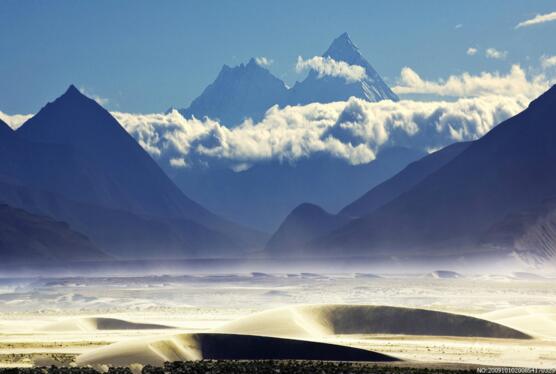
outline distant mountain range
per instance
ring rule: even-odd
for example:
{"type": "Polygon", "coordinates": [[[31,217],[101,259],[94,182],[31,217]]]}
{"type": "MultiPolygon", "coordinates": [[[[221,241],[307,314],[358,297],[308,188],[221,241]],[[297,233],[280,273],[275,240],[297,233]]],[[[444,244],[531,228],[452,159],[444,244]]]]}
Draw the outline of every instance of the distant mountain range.
{"type": "Polygon", "coordinates": [[[289,90],[283,81],[273,75],[264,67],[259,65],[253,57],[247,64],[242,64],[236,67],[223,66],[216,80],[205,89],[200,96],[195,99],[188,108],[179,111],[186,118],[194,117],[199,118],[207,117],[220,121],[221,124],[232,127],[249,118],[257,122],[263,118],[265,113],[271,106],[302,105],[315,102],[324,103],[339,101],[345,101],[351,97],[355,97],[374,102],[382,100],[388,100],[399,101],[397,95],[393,93],[351,40],[348,34],[344,33],[334,40],[326,52],[322,56],[336,61],[364,68],[365,76],[354,81],[349,81],[342,77],[334,76],[321,76],[315,70],[311,70],[305,80],[298,82],[289,90]]]}
{"type": "MultiPolygon", "coordinates": [[[[255,164],[247,170],[239,172],[230,170],[228,166],[213,165],[209,168],[194,167],[177,169],[168,166],[166,160],[159,160],[160,164],[186,194],[210,209],[237,222],[266,231],[274,231],[287,214],[296,206],[304,202],[310,202],[331,211],[337,211],[372,187],[398,172],[409,163],[424,155],[423,151],[399,147],[385,150],[379,153],[376,160],[368,164],[354,165],[333,157],[317,154],[291,162],[274,160],[255,164]]],[[[349,81],[342,77],[322,76],[312,69],[306,78],[290,89],[280,80],[253,59],[246,64],[231,68],[225,65],[216,79],[188,108],[179,112],[187,118],[192,117],[217,119],[226,126],[233,127],[247,118],[260,121],[271,106],[300,105],[316,102],[325,103],[348,100],[351,96],[370,101],[390,100],[399,101],[397,97],[363,56],[345,32],[334,40],[322,56],[363,68],[366,74],[361,80],[349,81]]]]}
{"type": "MultiPolygon", "coordinates": [[[[461,257],[489,253],[501,255],[517,254],[523,259],[536,263],[554,260],[556,253],[556,224],[555,213],[556,177],[550,171],[556,160],[556,128],[553,123],[556,116],[556,85],[530,104],[526,110],[500,124],[479,140],[466,144],[454,145],[427,157],[409,166],[393,178],[376,187],[357,201],[342,210],[339,217],[351,220],[339,228],[328,230],[309,229],[317,235],[295,235],[303,239],[296,250],[289,247],[286,253],[310,253],[315,256],[355,255],[376,256],[441,256],[452,255],[461,257]]],[[[267,247],[278,255],[282,245],[276,242],[276,237],[287,237],[288,222],[284,222],[267,247]]],[[[292,217],[295,211],[288,217],[302,227],[302,220],[318,221],[313,214],[292,217]]]]}
{"type": "MultiPolygon", "coordinates": [[[[533,101],[525,111],[503,122],[477,141],[453,144],[429,155],[411,148],[395,147],[381,149],[373,162],[356,166],[320,152],[294,162],[272,161],[252,165],[241,171],[230,170],[228,165],[175,169],[155,162],[104,108],[71,85],[61,97],[49,103],[15,132],[0,120],[0,255],[5,262],[52,261],[100,261],[110,259],[156,259],[259,256],[332,258],[339,256],[399,258],[463,258],[477,256],[517,257],[531,264],[542,264],[556,260],[556,178],[551,170],[556,161],[556,85],[533,101]],[[271,238],[262,231],[274,232],[271,238]]],[[[246,117],[261,118],[268,105],[345,100],[352,95],[367,100],[398,100],[345,34],[336,39],[322,56],[365,68],[365,77],[354,81],[310,72],[307,78],[290,89],[253,60],[236,68],[225,67],[217,79],[188,109],[187,115],[227,118],[231,127],[246,117]]]]}
{"type": "Polygon", "coordinates": [[[258,249],[266,236],[256,231],[248,229],[219,217],[185,196],[149,156],[106,110],[71,86],[64,95],[45,107],[13,133],[4,123],[0,128],[0,200],[12,206],[24,209],[31,213],[51,216],[86,234],[93,243],[114,257],[123,258],[156,258],[233,256],[258,249]]]}

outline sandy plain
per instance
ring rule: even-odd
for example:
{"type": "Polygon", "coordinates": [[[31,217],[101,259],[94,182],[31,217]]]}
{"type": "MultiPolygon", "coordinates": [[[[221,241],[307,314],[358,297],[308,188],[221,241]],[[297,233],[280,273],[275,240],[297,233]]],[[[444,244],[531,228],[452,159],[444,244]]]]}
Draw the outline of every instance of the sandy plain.
{"type": "Polygon", "coordinates": [[[449,273],[435,274],[374,274],[352,273],[333,274],[299,273],[286,274],[252,273],[221,274],[78,277],[57,278],[53,277],[7,278],[0,280],[0,366],[26,366],[52,364],[105,366],[105,364],[157,364],[167,359],[211,358],[239,342],[233,339],[223,343],[210,337],[216,334],[246,334],[333,344],[367,350],[419,365],[481,365],[556,368],[556,278],[549,275],[535,276],[524,274],[469,274],[454,276],[449,273]],[[468,329],[470,336],[463,336],[458,328],[469,321],[488,321],[524,335],[490,334],[485,326],[480,324],[468,329]],[[194,350],[187,353],[175,353],[186,346],[194,350]],[[435,311],[424,315],[413,310],[435,311]],[[388,330],[384,325],[398,328],[388,330]]]}

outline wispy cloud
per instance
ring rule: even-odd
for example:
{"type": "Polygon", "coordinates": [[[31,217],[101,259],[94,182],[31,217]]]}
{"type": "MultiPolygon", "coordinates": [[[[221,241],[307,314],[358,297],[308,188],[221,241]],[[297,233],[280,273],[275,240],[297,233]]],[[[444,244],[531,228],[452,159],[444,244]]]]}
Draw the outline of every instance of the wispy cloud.
{"type": "Polygon", "coordinates": [[[541,65],[543,69],[547,69],[551,67],[555,67],[556,65],[556,56],[550,56],[542,55],[540,59],[541,65]]]}
{"type": "Polygon", "coordinates": [[[485,55],[487,58],[494,59],[502,60],[506,58],[508,53],[507,51],[500,51],[494,48],[489,48],[485,51],[485,55]]]}
{"type": "Polygon", "coordinates": [[[528,79],[527,75],[523,69],[518,65],[513,65],[509,73],[505,75],[495,72],[496,73],[483,72],[478,75],[472,75],[468,73],[449,76],[446,80],[436,81],[430,81],[422,79],[415,71],[408,67],[404,67],[401,72],[399,85],[392,89],[398,94],[432,94],[440,96],[461,97],[476,97],[488,95],[516,96],[523,95],[532,98],[545,91],[549,87],[549,83],[544,75],[535,76],[528,79]]]}
{"type": "Polygon", "coordinates": [[[472,56],[473,56],[479,51],[476,48],[472,47],[471,47],[467,49],[466,54],[472,56]]]}
{"type": "Polygon", "coordinates": [[[360,81],[366,77],[366,71],[362,66],[356,65],[351,65],[343,61],[337,61],[329,57],[316,56],[310,59],[305,60],[299,55],[296,65],[296,71],[301,72],[308,69],[315,70],[318,74],[319,78],[326,76],[331,76],[344,78],[346,81],[351,82],[360,81]]]}
{"type": "Polygon", "coordinates": [[[255,58],[256,63],[261,66],[268,66],[272,65],[274,61],[273,60],[263,56],[261,56],[255,58]]]}
{"type": "Polygon", "coordinates": [[[186,162],[184,158],[172,158],[169,160],[169,164],[173,167],[178,168],[182,168],[187,166],[186,162]]]}
{"type": "Polygon", "coordinates": [[[556,21],[556,12],[550,12],[552,13],[542,14],[538,14],[534,17],[530,19],[528,19],[517,24],[515,28],[521,28],[544,23],[554,21],[556,21]]]}

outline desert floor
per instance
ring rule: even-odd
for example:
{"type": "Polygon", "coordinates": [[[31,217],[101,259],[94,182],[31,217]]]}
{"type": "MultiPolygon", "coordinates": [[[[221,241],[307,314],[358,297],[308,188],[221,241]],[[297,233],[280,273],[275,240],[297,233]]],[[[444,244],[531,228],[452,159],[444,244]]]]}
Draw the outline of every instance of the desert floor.
{"type": "Polygon", "coordinates": [[[251,333],[261,327],[262,334],[333,343],[366,349],[396,357],[417,365],[482,365],[556,368],[556,277],[520,273],[504,275],[466,275],[458,278],[453,274],[369,274],[357,273],[329,274],[297,273],[293,274],[240,273],[236,274],[216,274],[98,277],[40,277],[0,279],[0,366],[23,366],[80,363],[79,355],[96,351],[113,343],[126,342],[165,341],[176,334],[214,332],[251,333]],[[530,335],[533,339],[520,339],[402,334],[362,333],[339,334],[310,327],[311,322],[295,320],[295,330],[281,319],[282,311],[308,304],[385,305],[449,312],[493,321],[530,335]],[[254,314],[278,308],[278,313],[254,314]],[[238,318],[245,322],[233,325],[238,318]]]}

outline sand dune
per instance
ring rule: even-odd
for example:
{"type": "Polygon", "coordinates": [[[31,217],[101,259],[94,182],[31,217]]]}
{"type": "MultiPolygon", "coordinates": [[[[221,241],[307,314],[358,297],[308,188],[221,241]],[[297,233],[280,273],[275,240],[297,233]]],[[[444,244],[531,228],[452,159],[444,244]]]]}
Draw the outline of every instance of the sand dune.
{"type": "Polygon", "coordinates": [[[489,321],[467,316],[429,310],[382,306],[354,305],[307,305],[275,309],[254,314],[228,323],[215,330],[221,332],[270,336],[293,337],[315,337],[339,334],[390,334],[440,336],[450,336],[527,339],[529,336],[517,330],[489,321]]]}
{"type": "Polygon", "coordinates": [[[551,338],[556,339],[556,306],[528,306],[505,309],[484,314],[480,317],[515,328],[537,337],[551,338]]]}
{"type": "Polygon", "coordinates": [[[203,359],[290,359],[313,360],[350,361],[396,361],[396,358],[371,351],[339,345],[298,340],[245,335],[201,333],[199,334],[182,334],[161,339],[137,340],[118,343],[88,352],[79,356],[75,362],[79,365],[128,365],[136,363],[142,364],[161,365],[166,361],[198,360],[203,359]]]}
{"type": "Polygon", "coordinates": [[[39,329],[41,331],[57,332],[55,331],[63,332],[78,331],[89,332],[103,330],[132,330],[165,329],[169,329],[173,327],[163,325],[142,323],[136,323],[118,319],[98,317],[90,317],[88,318],[80,318],[64,320],[46,325],[39,329]]]}

